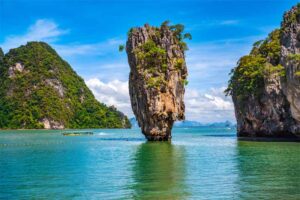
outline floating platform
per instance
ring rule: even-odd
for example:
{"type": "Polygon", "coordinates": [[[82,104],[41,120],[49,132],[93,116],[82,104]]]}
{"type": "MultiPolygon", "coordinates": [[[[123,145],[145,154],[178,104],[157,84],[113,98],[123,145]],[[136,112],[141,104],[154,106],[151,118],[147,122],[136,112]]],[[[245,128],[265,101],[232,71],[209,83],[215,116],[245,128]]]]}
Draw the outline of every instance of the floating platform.
{"type": "Polygon", "coordinates": [[[93,132],[65,132],[61,134],[64,136],[76,136],[89,135],[93,135],[93,132]]]}

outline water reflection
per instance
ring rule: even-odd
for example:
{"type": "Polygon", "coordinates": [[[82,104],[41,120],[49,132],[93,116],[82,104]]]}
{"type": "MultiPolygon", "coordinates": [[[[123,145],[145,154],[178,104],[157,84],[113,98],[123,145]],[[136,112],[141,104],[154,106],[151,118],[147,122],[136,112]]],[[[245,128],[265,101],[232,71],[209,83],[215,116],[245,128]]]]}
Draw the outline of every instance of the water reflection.
{"type": "Polygon", "coordinates": [[[175,146],[167,142],[161,143],[143,143],[138,149],[136,153],[134,162],[133,170],[133,174],[134,182],[132,188],[134,192],[133,194],[133,198],[138,199],[183,199],[188,197],[187,187],[185,183],[185,153],[183,147],[175,146]]]}
{"type": "Polygon", "coordinates": [[[299,199],[300,195],[300,154],[300,150],[298,144],[294,143],[256,142],[247,142],[239,141],[237,148],[237,163],[239,178],[237,185],[239,186],[239,199],[249,199],[254,197],[257,199],[299,199]]]}

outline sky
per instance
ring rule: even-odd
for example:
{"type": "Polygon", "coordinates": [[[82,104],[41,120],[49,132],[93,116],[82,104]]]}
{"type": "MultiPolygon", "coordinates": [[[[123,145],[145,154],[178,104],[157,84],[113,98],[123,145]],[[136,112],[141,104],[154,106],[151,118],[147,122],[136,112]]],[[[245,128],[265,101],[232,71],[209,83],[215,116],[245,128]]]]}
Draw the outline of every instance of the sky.
{"type": "Polygon", "coordinates": [[[185,97],[186,111],[186,119],[206,123],[223,121],[227,120],[235,122],[233,102],[230,97],[226,97],[223,92],[226,87],[229,77],[229,73],[240,57],[247,54],[255,41],[263,39],[273,30],[279,27],[282,20],[283,13],[299,2],[295,0],[199,0],[195,1],[187,0],[154,0],[150,1],[122,0],[103,1],[99,0],[0,0],[0,46],[5,52],[24,44],[29,41],[43,41],[49,43],[73,68],[83,78],[98,100],[108,105],[114,105],[130,117],[133,117],[128,92],[128,84],[129,68],[126,53],[118,51],[118,45],[126,43],[128,29],[132,27],[142,26],[146,23],[158,27],[163,21],[168,20],[175,24],[179,23],[185,25],[185,31],[191,33],[193,39],[187,42],[189,49],[186,53],[186,60],[189,74],[185,97]]]}

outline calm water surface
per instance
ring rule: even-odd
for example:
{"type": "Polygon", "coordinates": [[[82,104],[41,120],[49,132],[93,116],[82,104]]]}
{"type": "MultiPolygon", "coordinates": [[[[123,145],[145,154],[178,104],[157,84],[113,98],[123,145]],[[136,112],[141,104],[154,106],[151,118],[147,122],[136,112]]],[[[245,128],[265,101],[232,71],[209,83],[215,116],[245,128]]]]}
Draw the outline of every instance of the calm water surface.
{"type": "Polygon", "coordinates": [[[91,136],[62,136],[60,131],[0,131],[0,199],[300,199],[300,143],[274,142],[255,142],[237,141],[234,130],[206,128],[178,128],[173,130],[173,138],[172,143],[147,143],[138,129],[124,130],[91,130],[95,134],[91,136]]]}

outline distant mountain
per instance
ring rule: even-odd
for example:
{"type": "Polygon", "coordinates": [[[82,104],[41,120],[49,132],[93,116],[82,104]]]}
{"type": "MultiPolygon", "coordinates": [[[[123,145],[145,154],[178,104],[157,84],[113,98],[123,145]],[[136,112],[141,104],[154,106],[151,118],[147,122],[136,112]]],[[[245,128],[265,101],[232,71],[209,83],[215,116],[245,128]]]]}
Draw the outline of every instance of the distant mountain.
{"type": "Polygon", "coordinates": [[[138,125],[138,124],[137,120],[135,120],[137,119],[133,117],[128,120],[130,121],[132,128],[140,127],[138,125]]]}
{"type": "Polygon", "coordinates": [[[174,127],[198,127],[203,126],[203,124],[199,122],[195,121],[191,121],[186,120],[182,121],[178,121],[174,123],[174,127]]]}
{"type": "MultiPolygon", "coordinates": [[[[194,127],[204,127],[221,128],[235,128],[236,126],[237,125],[229,121],[221,122],[207,123],[203,123],[195,121],[183,120],[185,121],[177,121],[175,122],[173,127],[181,128],[194,127]]],[[[134,118],[130,118],[130,122],[133,128],[134,127],[139,127],[138,125],[138,121],[137,123],[136,118],[132,117],[134,118]]]]}
{"type": "Polygon", "coordinates": [[[226,122],[217,122],[209,124],[207,125],[210,127],[224,127],[227,128],[225,127],[230,128],[237,126],[229,121],[224,121],[226,122]]]}
{"type": "Polygon", "coordinates": [[[181,121],[175,122],[174,127],[206,127],[223,128],[235,128],[233,127],[237,126],[229,121],[221,122],[207,123],[203,123],[195,121],[191,121],[185,120],[186,121],[181,121]]]}

